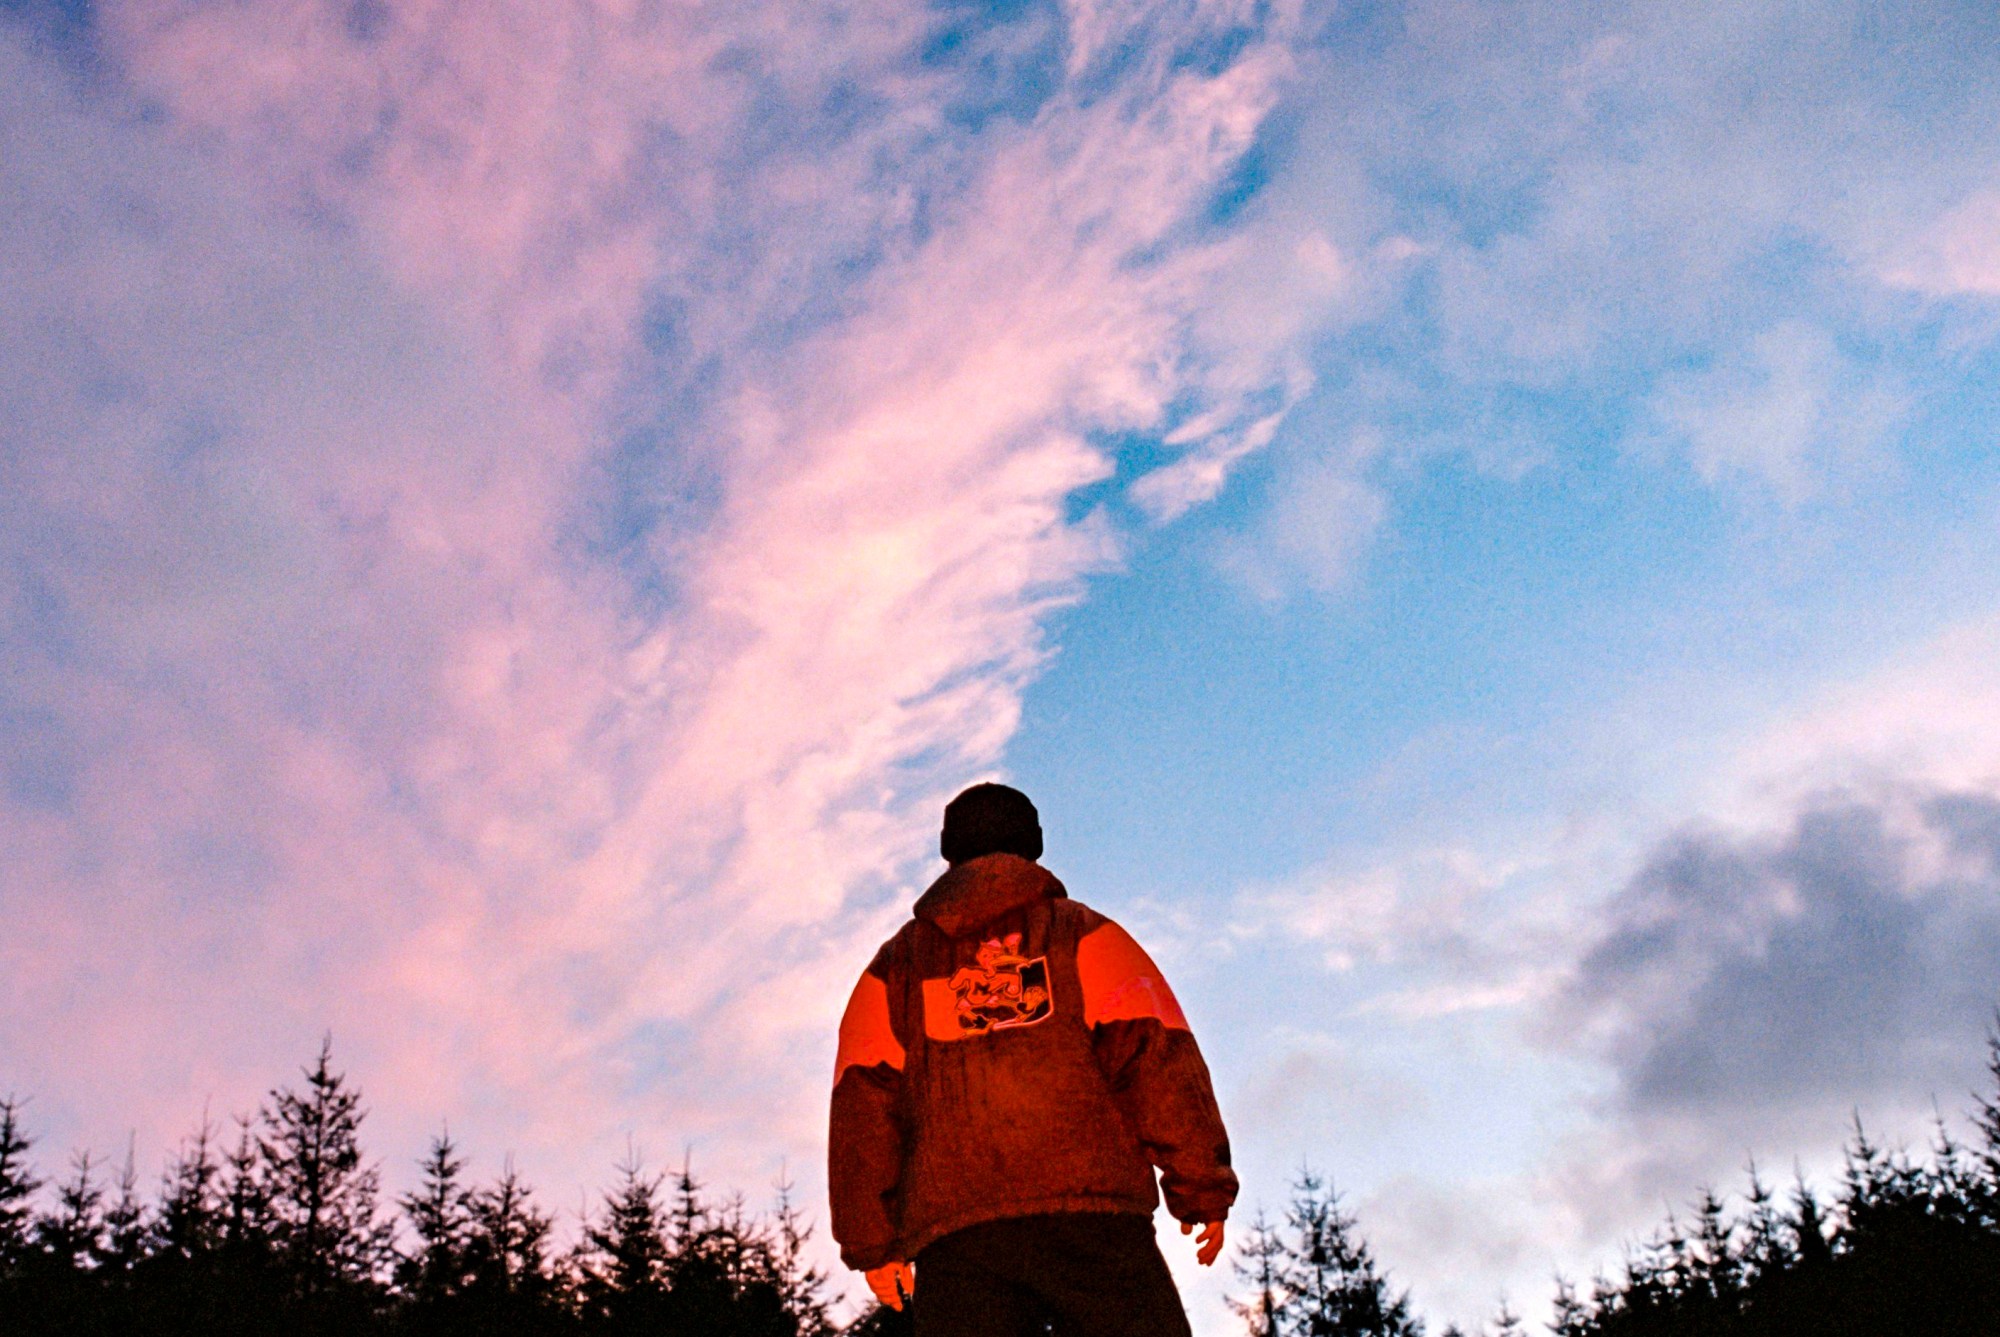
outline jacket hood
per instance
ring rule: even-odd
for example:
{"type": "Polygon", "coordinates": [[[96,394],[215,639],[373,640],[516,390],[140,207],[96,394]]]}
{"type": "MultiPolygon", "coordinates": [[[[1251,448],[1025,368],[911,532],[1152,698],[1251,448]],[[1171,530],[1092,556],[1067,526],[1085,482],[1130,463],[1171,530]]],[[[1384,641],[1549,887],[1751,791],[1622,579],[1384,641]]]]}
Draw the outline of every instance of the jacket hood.
{"type": "Polygon", "coordinates": [[[1062,884],[1037,863],[1014,854],[994,853],[960,863],[939,877],[917,901],[913,912],[951,937],[959,937],[1016,908],[1038,901],[1067,898],[1062,884]]]}

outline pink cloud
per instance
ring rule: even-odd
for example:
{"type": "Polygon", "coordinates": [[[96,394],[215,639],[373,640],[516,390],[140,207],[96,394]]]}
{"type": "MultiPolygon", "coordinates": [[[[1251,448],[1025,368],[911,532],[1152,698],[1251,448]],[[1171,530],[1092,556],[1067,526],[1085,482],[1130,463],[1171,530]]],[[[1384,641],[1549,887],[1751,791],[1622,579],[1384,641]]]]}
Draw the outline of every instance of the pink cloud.
{"type": "Polygon", "coordinates": [[[1968,295],[1989,297],[2000,296],[2000,192],[1988,190],[1973,193],[1936,220],[1892,261],[1883,275],[1892,284],[1936,296],[1968,295]]]}
{"type": "Polygon", "coordinates": [[[365,41],[322,5],[202,8],[135,3],[105,8],[110,45],[167,119],[153,128],[89,110],[9,47],[16,119],[30,88],[51,106],[37,151],[0,169],[32,204],[0,239],[29,304],[68,332],[0,345],[0,376],[35,365],[6,473],[5,617],[20,632],[51,602],[62,631],[32,637],[17,689],[72,763],[62,802],[0,805],[10,899],[2,1084],[40,1093],[59,1134],[110,1146],[128,1123],[163,1150],[212,1096],[217,1113],[249,1105],[329,1028],[376,1106],[377,1148],[401,1159],[445,1116],[490,1167],[506,1147],[557,1196],[600,1180],[630,1129],[658,1155],[694,1138],[717,1175],[755,1190],[784,1154],[810,1183],[840,996],[923,872],[941,798],[996,765],[1048,647],[1043,622],[1120,549],[1103,517],[1069,518],[1067,498],[1111,473],[1097,433],[1169,428],[1170,407],[1196,401],[1240,449],[1269,435],[1246,403],[1283,374],[1282,339],[1203,321],[1240,251],[1182,235],[1265,114],[1287,62],[1267,43],[1210,77],[1143,61],[1116,96],[1067,100],[926,160],[943,124],[936,80],[899,63],[920,19],[890,6],[833,24],[784,6],[629,12],[619,6],[405,7],[365,41]],[[700,524],[652,533],[647,558],[676,583],[669,612],[642,615],[621,571],[577,551],[569,527],[622,414],[647,405],[646,304],[661,289],[683,295],[690,347],[725,359],[693,453],[717,500],[700,524]],[[864,79],[886,108],[874,126],[822,153],[731,158],[755,99],[742,62],[806,101],[832,79],[864,79]],[[885,256],[810,333],[788,332],[786,275],[823,276],[851,238],[887,235],[885,256]],[[734,209],[770,249],[739,274],[704,241],[734,209]],[[885,152],[937,187],[925,229],[908,224],[907,184],[877,179],[885,152]]]}

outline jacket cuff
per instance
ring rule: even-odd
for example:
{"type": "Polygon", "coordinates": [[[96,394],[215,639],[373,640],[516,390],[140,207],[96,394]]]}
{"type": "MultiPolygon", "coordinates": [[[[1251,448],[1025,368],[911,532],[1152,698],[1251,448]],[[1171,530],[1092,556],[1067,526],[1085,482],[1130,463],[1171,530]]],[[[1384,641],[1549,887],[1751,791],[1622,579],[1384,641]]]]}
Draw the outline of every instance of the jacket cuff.
{"type": "Polygon", "coordinates": [[[1176,1220],[1184,1223],[1199,1224],[1225,1220],[1237,1195],[1235,1187],[1201,1192],[1163,1194],[1169,1214],[1176,1220]]]}
{"type": "Polygon", "coordinates": [[[843,1263],[854,1271],[867,1272],[894,1262],[910,1260],[898,1257],[896,1241],[890,1241],[876,1246],[842,1245],[840,1255],[843,1263]]]}

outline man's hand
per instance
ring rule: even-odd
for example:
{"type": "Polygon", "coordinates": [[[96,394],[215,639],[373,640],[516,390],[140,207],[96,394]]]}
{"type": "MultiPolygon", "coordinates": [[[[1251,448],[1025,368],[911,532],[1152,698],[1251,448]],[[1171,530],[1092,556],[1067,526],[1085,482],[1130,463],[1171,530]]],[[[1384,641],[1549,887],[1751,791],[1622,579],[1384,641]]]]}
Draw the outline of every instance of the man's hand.
{"type": "Polygon", "coordinates": [[[898,1311],[904,1308],[904,1295],[914,1295],[914,1270],[909,1262],[893,1262],[864,1273],[868,1284],[880,1303],[898,1311]]]}
{"type": "MultiPolygon", "coordinates": [[[[1197,1261],[1204,1266],[1212,1265],[1220,1255],[1224,1242],[1225,1225],[1223,1221],[1218,1220],[1202,1223],[1197,1241],[1197,1261]]],[[[1194,1232],[1195,1224],[1183,1222],[1181,1226],[1182,1233],[1186,1235],[1194,1232]]]]}

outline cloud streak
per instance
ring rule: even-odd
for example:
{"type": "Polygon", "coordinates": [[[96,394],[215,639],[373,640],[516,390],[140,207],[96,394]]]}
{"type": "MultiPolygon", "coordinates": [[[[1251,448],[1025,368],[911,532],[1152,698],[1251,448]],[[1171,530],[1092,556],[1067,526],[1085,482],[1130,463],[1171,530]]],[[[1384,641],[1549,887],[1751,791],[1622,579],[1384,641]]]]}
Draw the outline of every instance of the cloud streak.
{"type": "MultiPolygon", "coordinates": [[[[4,568],[7,900],[6,1083],[39,1093],[59,1135],[103,1142],[120,1116],[160,1148],[212,1097],[243,1105],[331,1025],[402,1152],[437,1118],[558,1184],[595,1181],[624,1131],[704,1141],[720,1174],[755,1184],[780,1154],[815,1163],[822,1061],[840,992],[923,862],[939,797],[996,764],[1047,649],[1042,624],[1121,550],[1118,524],[1068,499],[1115,476],[1114,433],[1171,433],[1192,460],[1284,402],[1286,340],[1218,325],[1206,313],[1244,251],[1202,211],[1256,132],[1288,70],[1282,14],[1222,63],[1181,58],[1250,13],[1198,5],[1149,17],[1049,13],[963,39],[1031,61],[1055,32],[1056,78],[1038,102],[979,109],[978,62],[926,57],[939,19],[893,6],[838,16],[778,7],[519,6],[475,19],[453,5],[104,6],[93,38],[122,82],[82,87],[5,34],[7,158],[0,263],[27,319],[8,325],[4,568]]],[[[1227,459],[1170,488],[1189,505],[1211,492],[1227,459]]]]}

